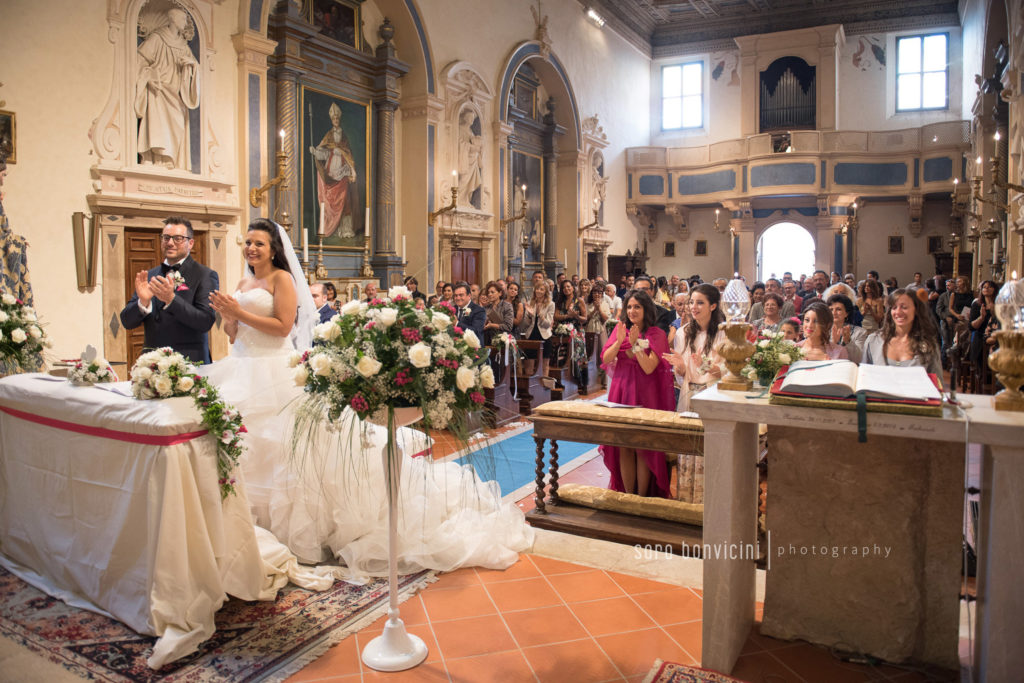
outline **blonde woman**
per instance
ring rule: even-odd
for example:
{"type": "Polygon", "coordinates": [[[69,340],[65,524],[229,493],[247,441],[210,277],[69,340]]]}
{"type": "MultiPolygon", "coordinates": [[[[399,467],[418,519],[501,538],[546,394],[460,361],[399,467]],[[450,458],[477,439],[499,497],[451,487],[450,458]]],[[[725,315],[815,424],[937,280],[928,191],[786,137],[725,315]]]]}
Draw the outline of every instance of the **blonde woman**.
{"type": "MultiPolygon", "coordinates": [[[[542,357],[541,376],[547,376],[547,360],[550,354],[549,342],[552,332],[555,308],[550,296],[550,290],[545,282],[541,281],[535,285],[531,299],[524,303],[522,319],[518,329],[519,335],[522,339],[545,342],[542,357]]],[[[524,363],[524,371],[527,376],[533,375],[536,368],[537,351],[525,350],[526,359],[524,363]]]]}

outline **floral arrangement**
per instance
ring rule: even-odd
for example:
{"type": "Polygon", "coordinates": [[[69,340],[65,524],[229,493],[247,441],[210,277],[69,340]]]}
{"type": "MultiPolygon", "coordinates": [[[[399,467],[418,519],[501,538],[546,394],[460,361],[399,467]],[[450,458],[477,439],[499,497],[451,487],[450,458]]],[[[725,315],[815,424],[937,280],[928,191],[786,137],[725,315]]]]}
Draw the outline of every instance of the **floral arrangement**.
{"type": "Polygon", "coordinates": [[[611,315],[605,322],[605,326],[608,332],[611,333],[615,327],[620,321],[619,319],[611,315]]]}
{"type": "Polygon", "coordinates": [[[174,396],[191,396],[204,426],[216,440],[217,450],[218,481],[222,498],[234,493],[236,481],[233,473],[242,452],[241,435],[247,431],[237,410],[222,400],[216,388],[204,377],[197,374],[196,367],[169,346],[141,354],[130,372],[132,393],[138,399],[168,398],[174,396]]]}
{"type": "Polygon", "coordinates": [[[0,296],[0,371],[7,373],[30,372],[38,370],[42,365],[42,349],[50,347],[50,343],[39,323],[34,309],[5,291],[0,296]]]}
{"type": "Polygon", "coordinates": [[[576,330],[573,324],[569,323],[561,323],[553,327],[553,334],[561,336],[572,336],[576,330]]]}
{"type": "Polygon", "coordinates": [[[783,332],[777,332],[759,337],[755,345],[755,350],[743,372],[749,377],[756,377],[761,385],[766,388],[770,386],[780,368],[801,359],[802,353],[793,341],[785,339],[783,332]]]}
{"type": "Polygon", "coordinates": [[[339,316],[314,328],[314,348],[293,355],[291,363],[295,370],[295,380],[310,396],[309,406],[316,412],[326,407],[328,421],[338,421],[345,408],[351,408],[362,420],[372,416],[379,419],[389,407],[418,406],[423,410],[425,424],[430,428],[462,427],[468,413],[481,407],[485,400],[482,389],[495,387],[493,371],[485,363],[487,353],[479,354],[480,342],[473,331],[453,326],[456,311],[445,303],[418,310],[408,290],[400,286],[390,288],[386,298],[365,302],[351,301],[342,306],[339,316]]]}
{"type": "Polygon", "coordinates": [[[77,361],[73,367],[68,371],[68,382],[79,385],[90,385],[98,383],[118,382],[118,378],[115,372],[106,359],[84,359],[77,361]]]}
{"type": "Polygon", "coordinates": [[[182,274],[176,269],[169,271],[167,276],[174,286],[174,292],[188,291],[188,287],[182,274]]]}

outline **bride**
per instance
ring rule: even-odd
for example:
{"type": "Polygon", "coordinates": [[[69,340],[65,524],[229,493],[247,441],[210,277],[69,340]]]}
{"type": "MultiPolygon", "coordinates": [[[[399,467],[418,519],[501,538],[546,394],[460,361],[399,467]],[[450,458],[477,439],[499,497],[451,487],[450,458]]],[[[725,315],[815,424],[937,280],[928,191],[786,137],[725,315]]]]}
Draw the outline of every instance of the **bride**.
{"type": "MultiPolygon", "coordinates": [[[[203,371],[242,415],[248,432],[240,466],[256,524],[270,531],[302,561],[316,564],[333,559],[343,563],[352,577],[387,575],[387,504],[381,452],[386,442],[387,430],[359,420],[348,410],[334,426],[323,423],[298,435],[292,431],[303,403],[304,391],[295,384],[287,357],[309,347],[318,314],[302,275],[284,229],[264,218],[250,223],[243,248],[248,270],[232,295],[213,291],[210,304],[220,315],[233,346],[228,357],[206,367],[203,371]]],[[[422,569],[449,571],[465,565],[501,569],[510,566],[532,544],[533,534],[516,505],[502,502],[497,482],[481,482],[471,467],[432,461],[430,456],[413,457],[428,447],[423,433],[403,427],[396,436],[402,451],[399,518],[398,571],[405,574],[422,569]]]]}

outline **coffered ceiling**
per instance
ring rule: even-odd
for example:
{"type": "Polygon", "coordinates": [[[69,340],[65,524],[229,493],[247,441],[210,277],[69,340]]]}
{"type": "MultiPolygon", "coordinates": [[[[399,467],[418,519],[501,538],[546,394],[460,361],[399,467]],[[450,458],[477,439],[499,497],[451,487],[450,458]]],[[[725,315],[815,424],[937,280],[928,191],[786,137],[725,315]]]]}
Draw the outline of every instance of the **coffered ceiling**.
{"type": "Polygon", "coordinates": [[[619,33],[642,51],[655,58],[708,50],[736,47],[732,39],[738,36],[768,33],[828,24],[842,24],[847,35],[898,30],[958,26],[957,0],[578,0],[583,8],[591,7],[606,19],[606,27],[619,33]]]}

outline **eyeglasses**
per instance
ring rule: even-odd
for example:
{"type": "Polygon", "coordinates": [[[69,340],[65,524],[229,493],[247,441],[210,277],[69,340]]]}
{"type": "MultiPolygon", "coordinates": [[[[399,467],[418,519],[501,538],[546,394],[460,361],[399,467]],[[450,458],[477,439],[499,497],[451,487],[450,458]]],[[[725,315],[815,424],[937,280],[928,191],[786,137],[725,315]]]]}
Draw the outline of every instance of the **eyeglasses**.
{"type": "Polygon", "coordinates": [[[188,236],[180,235],[161,235],[161,241],[164,243],[174,242],[174,243],[179,245],[190,239],[188,236]]]}

